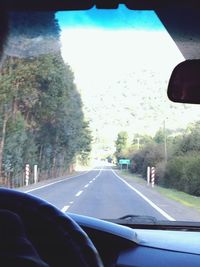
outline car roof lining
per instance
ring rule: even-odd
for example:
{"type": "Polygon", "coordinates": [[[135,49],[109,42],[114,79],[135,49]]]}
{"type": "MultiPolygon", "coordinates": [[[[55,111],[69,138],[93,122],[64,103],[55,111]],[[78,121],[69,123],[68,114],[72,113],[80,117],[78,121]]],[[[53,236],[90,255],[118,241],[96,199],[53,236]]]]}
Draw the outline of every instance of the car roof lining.
{"type": "Polygon", "coordinates": [[[89,9],[95,6],[98,8],[102,8],[107,9],[112,8],[117,8],[119,4],[125,4],[129,9],[144,10],[154,10],[160,8],[166,8],[175,7],[180,8],[180,6],[187,8],[192,6],[196,8],[200,7],[199,6],[199,0],[178,0],[174,1],[164,0],[83,0],[42,0],[2,0],[0,4],[5,7],[11,9],[18,9],[31,10],[35,9],[40,10],[55,10],[84,10],[89,9]]]}
{"type": "Polygon", "coordinates": [[[200,55],[200,9],[173,9],[165,10],[161,9],[156,11],[157,14],[163,24],[176,44],[183,55],[185,59],[199,59],[200,55]]]}
{"type": "Polygon", "coordinates": [[[200,52],[200,15],[199,0],[193,0],[187,1],[185,0],[173,1],[164,0],[166,1],[156,0],[125,0],[121,1],[113,0],[47,0],[40,1],[42,0],[5,0],[0,2],[0,8],[3,8],[7,10],[34,11],[47,11],[70,10],[85,10],[90,9],[95,6],[98,8],[109,9],[113,9],[117,8],[119,4],[125,4],[128,8],[136,10],[155,10],[157,15],[183,55],[185,59],[198,59],[200,52]]]}

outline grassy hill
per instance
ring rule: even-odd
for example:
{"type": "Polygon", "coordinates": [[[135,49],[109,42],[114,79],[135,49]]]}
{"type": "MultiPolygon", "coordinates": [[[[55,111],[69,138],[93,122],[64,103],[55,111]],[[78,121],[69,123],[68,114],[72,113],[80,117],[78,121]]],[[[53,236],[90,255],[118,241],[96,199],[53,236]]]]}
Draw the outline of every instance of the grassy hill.
{"type": "Polygon", "coordinates": [[[119,80],[117,79],[110,81],[108,79],[106,87],[100,89],[95,87],[92,90],[84,88],[81,92],[82,98],[84,105],[84,111],[86,116],[89,120],[93,133],[94,138],[98,143],[111,145],[116,138],[119,131],[123,130],[127,131],[131,140],[134,138],[134,134],[139,133],[154,135],[157,130],[162,127],[165,119],[166,128],[170,129],[175,132],[181,128],[185,128],[189,123],[199,119],[200,111],[199,106],[173,103],[168,100],[166,92],[167,91],[168,77],[162,77],[162,74],[157,71],[141,69],[128,74],[127,76],[119,80]]]}

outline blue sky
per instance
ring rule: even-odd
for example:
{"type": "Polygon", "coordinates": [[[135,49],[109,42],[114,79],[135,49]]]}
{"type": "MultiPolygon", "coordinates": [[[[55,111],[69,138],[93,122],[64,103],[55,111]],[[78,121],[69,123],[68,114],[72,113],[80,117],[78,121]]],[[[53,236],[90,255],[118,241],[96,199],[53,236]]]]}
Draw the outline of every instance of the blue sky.
{"type": "Polygon", "coordinates": [[[129,29],[154,30],[163,30],[164,27],[158,18],[154,11],[135,11],[127,9],[124,5],[120,5],[118,9],[114,10],[99,10],[95,8],[85,11],[75,11],[57,12],[56,16],[59,22],[61,29],[66,28],[78,27],[95,28],[114,29],[118,28],[123,29],[129,29]]]}

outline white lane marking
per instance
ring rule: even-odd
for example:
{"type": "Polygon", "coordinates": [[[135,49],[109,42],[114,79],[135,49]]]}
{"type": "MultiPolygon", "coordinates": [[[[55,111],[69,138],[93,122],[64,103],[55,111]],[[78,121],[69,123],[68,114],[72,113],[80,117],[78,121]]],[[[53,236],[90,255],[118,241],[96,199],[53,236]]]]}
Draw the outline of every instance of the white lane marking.
{"type": "Polygon", "coordinates": [[[97,179],[100,175],[103,169],[104,168],[100,169],[99,173],[91,180],[90,180],[88,184],[90,184],[97,179]]]}
{"type": "Polygon", "coordinates": [[[100,176],[101,173],[103,169],[102,167],[99,172],[93,179],[95,179],[100,176]]]}
{"type": "Polygon", "coordinates": [[[112,173],[112,170],[111,169],[103,168],[99,168],[95,169],[92,170],[100,170],[101,171],[102,170],[107,171],[111,171],[112,173]]]}
{"type": "Polygon", "coordinates": [[[61,210],[62,212],[66,212],[70,206],[64,206],[61,210]]]}
{"type": "MultiPolygon", "coordinates": [[[[95,181],[97,177],[100,176],[102,169],[101,169],[97,175],[90,181],[88,181],[90,182],[83,187],[86,188],[92,183],[95,178],[95,181]]],[[[83,190],[80,190],[75,196],[77,197],[81,195],[83,192],[83,190]]]]}
{"type": "Polygon", "coordinates": [[[115,176],[128,186],[128,187],[138,194],[140,196],[147,202],[162,215],[166,218],[171,221],[176,221],[175,218],[174,218],[165,212],[165,211],[158,207],[158,206],[145,196],[139,191],[132,186],[127,182],[115,173],[114,170],[112,170],[115,176]]]}
{"type": "MultiPolygon", "coordinates": [[[[64,211],[65,213],[70,206],[64,206],[62,209],[63,213],[64,211]]],[[[83,192],[83,190],[81,190],[74,196],[79,197],[83,192]]],[[[102,170],[100,170],[100,171],[93,179],[94,180],[99,176],[102,170]]],[[[89,185],[89,183],[93,183],[92,182],[92,180],[91,181],[83,187],[87,188],[89,185]]],[[[68,202],[71,204],[72,204],[75,202],[73,201],[68,202]]]]}
{"type": "Polygon", "coordinates": [[[91,171],[92,171],[95,169],[88,171],[78,175],[65,178],[61,180],[54,182],[41,186],[40,186],[36,188],[25,191],[25,193],[27,193],[41,189],[47,187],[51,186],[55,184],[60,183],[64,181],[79,177],[90,172],[91,171]]]}
{"type": "Polygon", "coordinates": [[[79,191],[75,196],[77,197],[80,196],[83,192],[83,190],[79,191]]]}

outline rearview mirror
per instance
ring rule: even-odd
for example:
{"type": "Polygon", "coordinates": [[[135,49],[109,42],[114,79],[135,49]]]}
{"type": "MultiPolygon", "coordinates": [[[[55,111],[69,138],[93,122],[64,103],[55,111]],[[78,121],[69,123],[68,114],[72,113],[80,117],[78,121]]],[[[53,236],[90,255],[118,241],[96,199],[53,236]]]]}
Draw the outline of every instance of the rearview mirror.
{"type": "Polygon", "coordinates": [[[200,60],[187,60],[177,65],[173,71],[168,85],[168,96],[170,100],[174,102],[185,103],[200,104],[200,60]]]}

